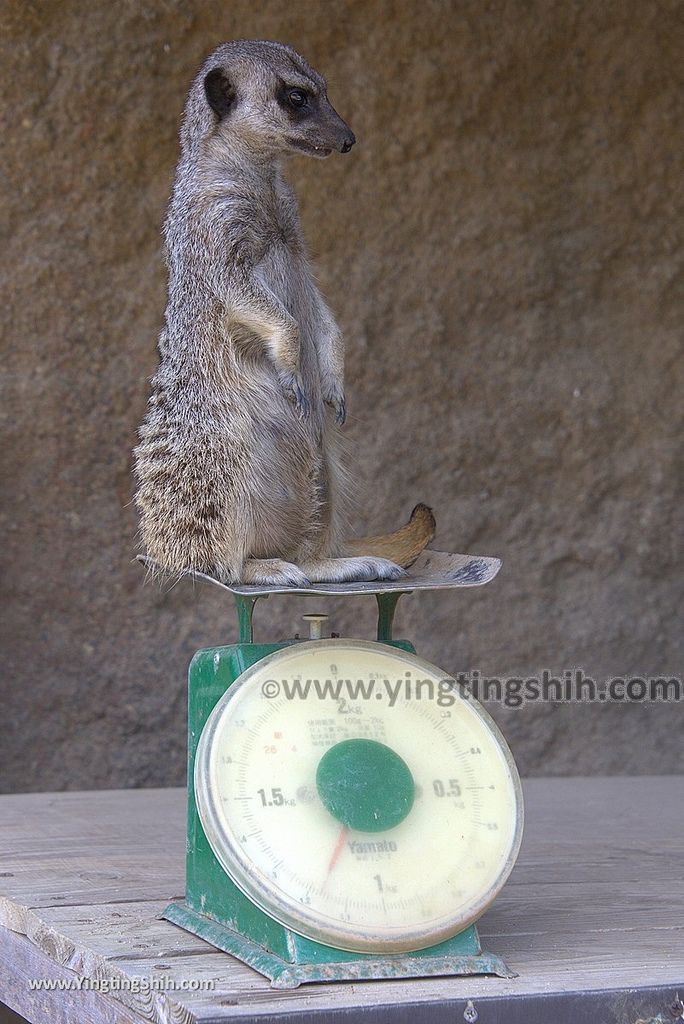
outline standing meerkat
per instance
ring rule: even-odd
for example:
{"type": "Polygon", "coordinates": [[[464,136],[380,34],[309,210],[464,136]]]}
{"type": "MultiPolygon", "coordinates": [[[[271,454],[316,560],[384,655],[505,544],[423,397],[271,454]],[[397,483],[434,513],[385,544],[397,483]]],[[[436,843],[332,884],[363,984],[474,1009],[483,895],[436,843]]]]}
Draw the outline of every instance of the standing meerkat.
{"type": "Polygon", "coordinates": [[[267,41],[236,41],[219,47],[201,68],[190,89],[181,128],[181,154],[164,229],[169,299],[159,343],[160,361],[134,456],[142,539],[146,552],[162,570],[176,574],[198,569],[225,582],[270,586],[302,586],[308,583],[397,578],[434,536],[434,520],[427,506],[417,506],[408,524],[395,534],[346,542],[341,534],[348,494],[342,461],[339,428],[344,423],[343,346],[338,328],[314,281],[300,224],[296,198],[282,175],[281,158],[294,152],[319,157],[351,150],[356,137],[327,100],[325,80],[290,47],[267,41]]]}

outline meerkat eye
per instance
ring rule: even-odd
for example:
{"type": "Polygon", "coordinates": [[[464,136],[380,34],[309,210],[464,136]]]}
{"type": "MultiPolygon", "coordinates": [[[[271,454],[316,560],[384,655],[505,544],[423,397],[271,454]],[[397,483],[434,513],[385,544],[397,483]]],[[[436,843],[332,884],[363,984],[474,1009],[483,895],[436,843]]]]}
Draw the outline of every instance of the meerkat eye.
{"type": "Polygon", "coordinates": [[[292,107],[299,108],[297,109],[307,106],[308,102],[308,97],[306,92],[303,89],[295,88],[289,90],[287,95],[288,101],[292,107]]]}

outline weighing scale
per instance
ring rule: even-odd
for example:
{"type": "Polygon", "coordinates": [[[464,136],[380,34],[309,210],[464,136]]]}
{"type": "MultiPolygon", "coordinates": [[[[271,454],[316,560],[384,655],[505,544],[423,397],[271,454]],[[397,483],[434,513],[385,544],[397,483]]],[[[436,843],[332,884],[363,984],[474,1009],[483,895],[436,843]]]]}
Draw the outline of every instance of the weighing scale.
{"type": "Polygon", "coordinates": [[[279,988],[293,988],[305,982],[474,974],[513,976],[501,958],[481,950],[475,922],[499,893],[515,862],[522,836],[523,808],[520,781],[512,755],[491,716],[447,673],[418,657],[411,643],[391,637],[394,611],[402,594],[487,584],[499,572],[500,560],[425,550],[401,580],[275,588],[229,586],[201,573],[188,574],[232,592],[238,609],[239,643],[198,651],[189,668],[188,812],[186,896],[167,907],[162,916],[255,968],[279,988]],[[277,643],[253,643],[252,617],[256,601],[279,592],[310,596],[374,595],[378,605],[377,642],[323,636],[325,615],[307,615],[311,636],[277,643]]]}

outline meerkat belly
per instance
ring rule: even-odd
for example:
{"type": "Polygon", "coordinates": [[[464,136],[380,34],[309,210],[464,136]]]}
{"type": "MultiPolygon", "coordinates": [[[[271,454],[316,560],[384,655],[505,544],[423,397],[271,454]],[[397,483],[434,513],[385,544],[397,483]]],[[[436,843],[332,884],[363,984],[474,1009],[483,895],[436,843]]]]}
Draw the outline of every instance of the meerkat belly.
{"type": "Polygon", "coordinates": [[[231,385],[203,396],[204,414],[212,423],[211,446],[218,445],[233,468],[218,498],[230,519],[234,514],[246,517],[250,524],[249,556],[258,558],[293,557],[299,546],[314,528],[320,502],[318,491],[324,460],[320,432],[312,425],[312,417],[304,421],[283,391],[272,362],[261,345],[249,345],[249,339],[241,337],[236,344],[225,345],[226,367],[220,377],[231,385]]]}
{"type": "Polygon", "coordinates": [[[178,480],[187,481],[188,495],[193,484],[199,491],[200,502],[210,504],[231,535],[241,530],[243,521],[248,523],[248,556],[266,558],[292,556],[313,527],[317,507],[316,488],[320,473],[321,454],[306,428],[291,411],[290,403],[279,395],[270,394],[271,384],[266,373],[261,381],[259,364],[244,364],[231,366],[241,377],[231,389],[204,389],[201,396],[184,394],[182,401],[182,421],[164,432],[177,455],[173,459],[173,479],[179,494],[178,480]]]}
{"type": "Polygon", "coordinates": [[[250,507],[250,518],[254,526],[250,554],[254,557],[269,558],[276,557],[293,558],[303,540],[315,529],[320,505],[319,491],[323,465],[322,451],[311,431],[289,407],[279,416],[272,403],[255,405],[252,412],[252,429],[249,441],[251,452],[249,471],[245,478],[242,498],[250,507]]]}

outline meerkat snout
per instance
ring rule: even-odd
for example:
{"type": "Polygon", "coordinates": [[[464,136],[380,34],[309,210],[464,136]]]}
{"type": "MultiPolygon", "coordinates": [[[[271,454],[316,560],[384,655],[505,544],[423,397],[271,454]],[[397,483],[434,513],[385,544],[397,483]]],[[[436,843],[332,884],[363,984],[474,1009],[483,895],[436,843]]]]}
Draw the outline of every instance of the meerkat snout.
{"type": "Polygon", "coordinates": [[[354,133],[329,102],[326,80],[290,47],[267,41],[243,41],[238,44],[228,44],[216,51],[203,77],[204,100],[213,118],[208,130],[228,144],[236,143],[242,148],[271,156],[296,152],[318,158],[326,158],[333,152],[348,153],[356,142],[354,133]]]}

